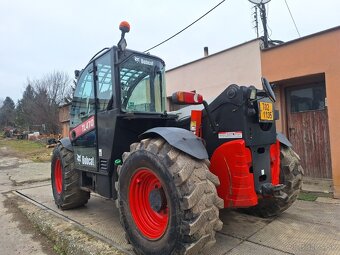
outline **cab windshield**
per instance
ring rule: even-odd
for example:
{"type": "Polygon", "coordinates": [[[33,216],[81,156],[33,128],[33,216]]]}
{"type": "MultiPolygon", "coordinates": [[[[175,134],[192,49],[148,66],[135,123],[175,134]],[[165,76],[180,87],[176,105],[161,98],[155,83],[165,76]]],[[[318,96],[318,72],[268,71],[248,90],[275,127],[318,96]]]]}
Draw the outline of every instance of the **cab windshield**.
{"type": "Polygon", "coordinates": [[[165,109],[165,96],[164,73],[164,66],[161,61],[143,56],[133,55],[121,64],[120,69],[121,100],[122,110],[128,112],[138,112],[159,113],[163,113],[165,109]]]}

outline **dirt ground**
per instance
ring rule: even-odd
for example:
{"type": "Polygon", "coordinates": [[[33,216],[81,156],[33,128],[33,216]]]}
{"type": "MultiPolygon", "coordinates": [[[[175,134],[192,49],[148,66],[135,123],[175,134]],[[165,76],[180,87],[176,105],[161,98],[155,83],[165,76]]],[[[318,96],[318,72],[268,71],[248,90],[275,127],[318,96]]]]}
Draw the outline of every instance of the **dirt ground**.
{"type": "MultiPolygon", "coordinates": [[[[41,151],[40,147],[33,152],[27,153],[20,153],[23,151],[13,149],[11,145],[12,141],[6,141],[2,139],[0,142],[0,221],[1,229],[0,248],[1,254],[6,255],[33,254],[31,255],[42,254],[53,255],[58,254],[58,249],[43,235],[37,230],[25,216],[24,217],[17,207],[16,202],[11,197],[12,191],[18,188],[18,184],[22,188],[35,186],[41,184],[41,179],[45,180],[48,179],[47,175],[36,178],[32,176],[33,172],[25,177],[28,179],[22,179],[22,183],[15,182],[16,176],[19,177],[24,173],[29,173],[29,168],[24,172],[25,165],[30,164],[37,164],[27,159],[41,151]],[[3,146],[4,144],[9,145],[11,146],[3,146]]],[[[44,165],[47,163],[38,163],[44,165]]]]}
{"type": "Polygon", "coordinates": [[[31,160],[34,162],[45,162],[50,161],[51,154],[54,148],[46,148],[44,141],[38,141],[20,140],[13,138],[2,138],[1,136],[0,140],[1,156],[10,156],[17,157],[21,159],[26,159],[31,160]]]}
{"type": "MultiPolygon", "coordinates": [[[[7,244],[8,245],[8,239],[12,239],[9,242],[14,244],[10,249],[8,254],[38,254],[40,249],[43,254],[50,255],[54,255],[58,254],[58,250],[50,240],[39,232],[25,216],[21,213],[16,204],[16,200],[11,198],[8,194],[3,194],[6,198],[3,203],[4,207],[7,209],[6,214],[11,218],[9,222],[4,226],[2,226],[3,230],[7,235],[7,244]],[[31,242],[22,243],[25,239],[32,240],[34,244],[32,246],[31,242]],[[16,225],[16,228],[8,228],[12,225],[16,225]],[[19,247],[17,245],[18,242],[21,243],[19,247]],[[21,250],[21,247],[25,249],[21,250]],[[24,247],[22,247],[23,243],[24,247]]],[[[2,246],[2,254],[6,254],[6,248],[2,246]]]]}

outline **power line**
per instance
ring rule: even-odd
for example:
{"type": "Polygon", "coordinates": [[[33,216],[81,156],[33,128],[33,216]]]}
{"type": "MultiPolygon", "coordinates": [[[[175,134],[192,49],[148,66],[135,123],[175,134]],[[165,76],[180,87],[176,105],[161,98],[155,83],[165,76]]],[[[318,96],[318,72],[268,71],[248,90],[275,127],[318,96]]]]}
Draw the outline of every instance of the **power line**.
{"type": "Polygon", "coordinates": [[[207,15],[219,6],[224,2],[227,0],[223,0],[207,12],[190,24],[178,32],[171,36],[165,40],[154,46],[144,51],[144,53],[149,51],[163,44],[171,39],[175,37],[193,25],[207,15]]]}
{"type": "Polygon", "coordinates": [[[288,4],[286,0],[284,0],[288,10],[290,14],[292,20],[294,24],[296,30],[299,36],[300,38],[301,36],[298,29],[295,21],[291,11],[288,4]]]}

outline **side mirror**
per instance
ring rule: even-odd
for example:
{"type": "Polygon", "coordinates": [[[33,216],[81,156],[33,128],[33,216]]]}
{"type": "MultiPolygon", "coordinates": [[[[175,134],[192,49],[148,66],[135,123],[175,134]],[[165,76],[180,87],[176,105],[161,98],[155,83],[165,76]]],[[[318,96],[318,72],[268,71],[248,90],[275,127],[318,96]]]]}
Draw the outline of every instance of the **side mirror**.
{"type": "Polygon", "coordinates": [[[261,79],[263,87],[264,90],[270,99],[274,102],[276,101],[276,98],[273,90],[272,87],[266,78],[262,77],[261,79]]]}
{"type": "Polygon", "coordinates": [[[80,75],[80,70],[76,70],[74,71],[75,79],[78,79],[80,75]]]}
{"type": "Polygon", "coordinates": [[[192,92],[187,92],[179,91],[172,94],[172,102],[176,104],[185,105],[195,105],[202,104],[203,102],[203,96],[199,94],[192,92]]]}

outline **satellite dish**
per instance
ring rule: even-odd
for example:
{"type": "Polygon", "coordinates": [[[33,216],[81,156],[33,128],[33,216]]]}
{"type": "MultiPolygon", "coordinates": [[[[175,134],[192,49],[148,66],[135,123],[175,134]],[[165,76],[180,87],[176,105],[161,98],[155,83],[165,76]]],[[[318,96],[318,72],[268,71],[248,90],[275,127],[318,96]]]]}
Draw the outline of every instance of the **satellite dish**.
{"type": "Polygon", "coordinates": [[[265,4],[271,1],[272,0],[247,0],[250,2],[254,4],[265,4]]]}

